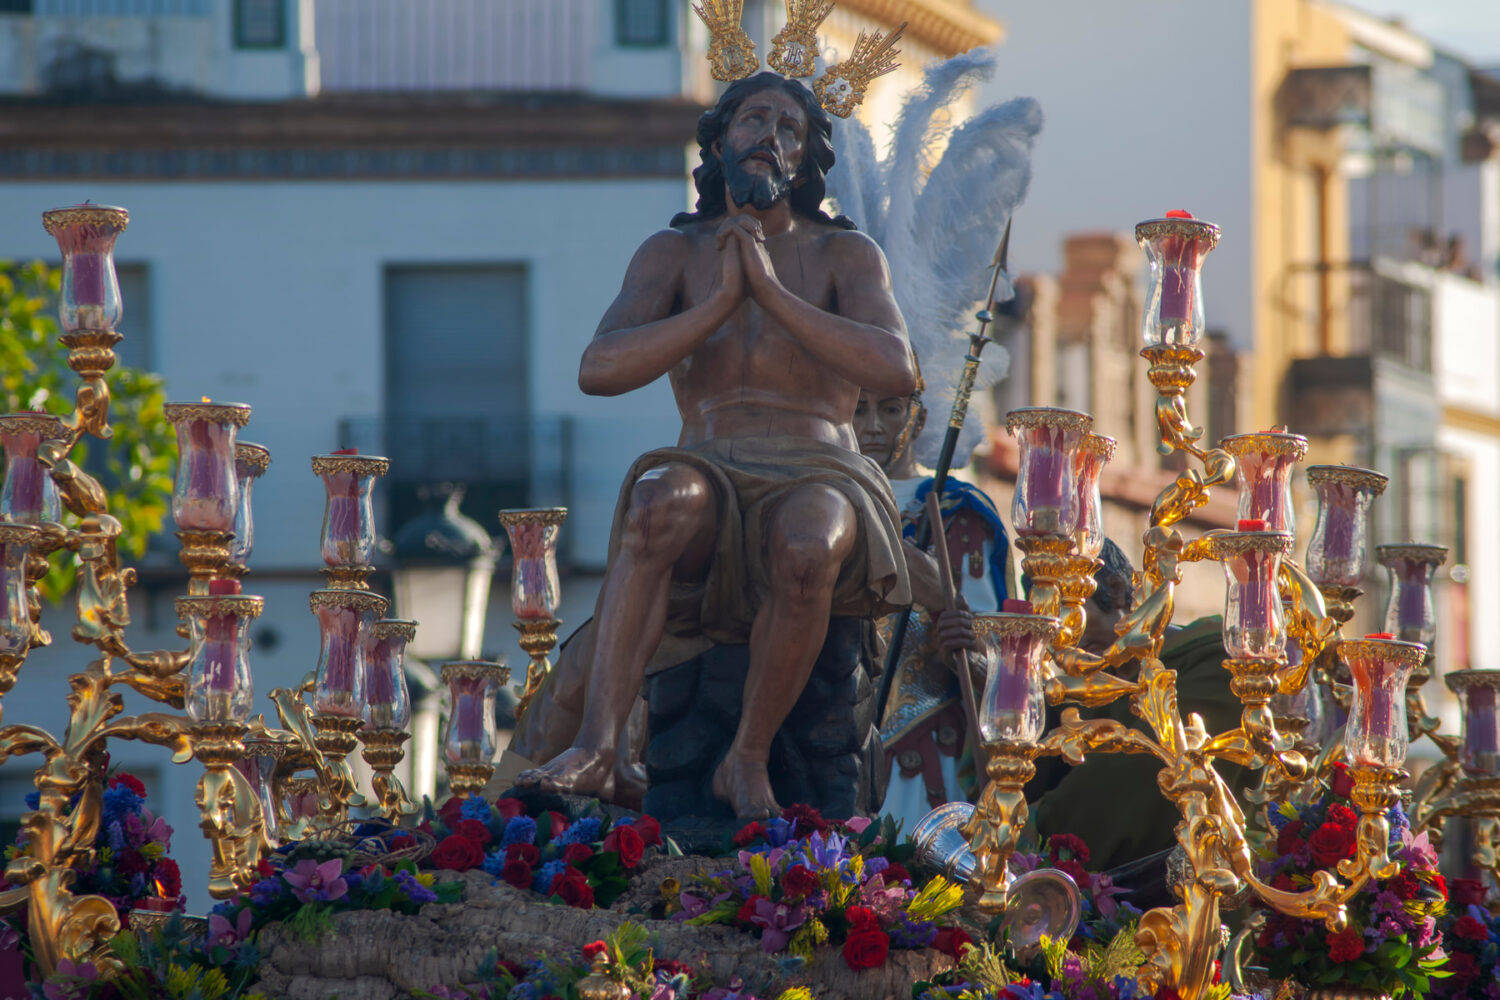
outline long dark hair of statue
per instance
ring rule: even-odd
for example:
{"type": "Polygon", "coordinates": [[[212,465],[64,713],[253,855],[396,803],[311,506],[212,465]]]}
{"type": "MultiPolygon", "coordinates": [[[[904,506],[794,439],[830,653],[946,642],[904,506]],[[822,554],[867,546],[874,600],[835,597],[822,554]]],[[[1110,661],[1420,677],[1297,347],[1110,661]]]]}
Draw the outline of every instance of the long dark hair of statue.
{"type": "Polygon", "coordinates": [[[746,98],[764,89],[777,88],[798,100],[807,117],[808,131],[802,162],[788,197],[791,209],[800,215],[845,229],[856,229],[855,224],[845,216],[831,217],[821,209],[826,187],[825,176],[835,163],[835,155],[831,143],[832,121],[807,87],[793,80],[768,71],[731,83],[713,109],[700,116],[697,131],[701,162],[692,175],[698,195],[695,211],[678,213],[670,222],[673,228],[726,215],[727,204],[723,166],[713,146],[724,134],[736,111],[746,98]]]}

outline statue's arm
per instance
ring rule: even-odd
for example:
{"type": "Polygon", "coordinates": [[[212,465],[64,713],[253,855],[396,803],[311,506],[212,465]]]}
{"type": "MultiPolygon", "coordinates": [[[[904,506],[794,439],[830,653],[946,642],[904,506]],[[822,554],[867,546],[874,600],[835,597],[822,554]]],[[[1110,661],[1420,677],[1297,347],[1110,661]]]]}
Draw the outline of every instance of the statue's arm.
{"type": "Polygon", "coordinates": [[[762,243],[742,230],[740,242],[751,293],[762,307],[809,352],[832,371],[856,385],[881,395],[907,395],[915,391],[916,375],[903,320],[894,298],[888,268],[879,247],[868,237],[856,232],[839,232],[830,237],[829,247],[836,295],[835,311],[826,311],[787,290],[776,277],[762,243]]]}
{"type": "Polygon", "coordinates": [[[743,298],[743,282],[737,247],[726,247],[723,253],[727,261],[733,255],[732,266],[724,266],[725,277],[732,273],[740,283],[738,290],[730,280],[723,280],[706,300],[689,308],[682,309],[684,265],[691,248],[691,237],[671,229],[653,235],[639,248],[628,267],[621,290],[602,318],[593,340],[583,354],[579,374],[579,389],[590,395],[617,395],[647,385],[676,366],[726,321],[743,298]]]}

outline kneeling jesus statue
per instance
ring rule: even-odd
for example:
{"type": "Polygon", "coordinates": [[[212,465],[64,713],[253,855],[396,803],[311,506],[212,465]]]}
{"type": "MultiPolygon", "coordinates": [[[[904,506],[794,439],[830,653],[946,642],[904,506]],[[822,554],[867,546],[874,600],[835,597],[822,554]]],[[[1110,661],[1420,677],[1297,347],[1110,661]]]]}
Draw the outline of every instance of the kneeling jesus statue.
{"type": "Polygon", "coordinates": [[[806,685],[834,614],[868,617],[911,603],[897,512],[889,484],[878,466],[860,454],[852,422],[861,386],[880,396],[908,396],[916,386],[915,369],[883,255],[873,241],[823,212],[824,177],[834,161],[829,117],[805,86],[770,72],[733,83],[698,125],[697,212],[680,214],[639,248],[580,365],[579,387],[594,396],[626,393],[668,374],[683,423],[677,446],[649,452],[633,465],[616,508],[607,573],[596,608],[597,635],[581,725],[571,749],[519,777],[518,784],[609,797],[620,735],[664,632],[750,646],[738,731],[713,777],[713,793],[744,819],[779,813],[767,769],[772,740],[806,685]]]}

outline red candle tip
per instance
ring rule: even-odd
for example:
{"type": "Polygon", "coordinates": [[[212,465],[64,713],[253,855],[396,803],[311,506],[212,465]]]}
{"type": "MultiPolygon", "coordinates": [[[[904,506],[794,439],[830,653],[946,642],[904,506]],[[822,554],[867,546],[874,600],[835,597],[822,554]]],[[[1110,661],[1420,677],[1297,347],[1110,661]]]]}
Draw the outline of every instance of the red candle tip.
{"type": "Polygon", "coordinates": [[[358,447],[353,448],[337,449],[330,454],[339,455],[358,455],[358,447]]]}
{"type": "Polygon", "coordinates": [[[1024,614],[1030,614],[1034,613],[1034,606],[1032,602],[1026,600],[1006,598],[1003,603],[1002,610],[1007,613],[1024,614]]]}
{"type": "Polygon", "coordinates": [[[1254,519],[1239,519],[1237,523],[1237,530],[1243,532],[1248,532],[1263,531],[1267,530],[1267,522],[1263,519],[1256,518],[1254,519]]]}
{"type": "Polygon", "coordinates": [[[240,581],[232,579],[215,579],[209,581],[209,595],[214,596],[225,596],[240,595],[242,587],[240,581]]]}
{"type": "Polygon", "coordinates": [[[1170,218],[1193,219],[1194,217],[1191,213],[1184,210],[1172,210],[1165,213],[1165,218],[1170,218]]]}
{"type": "Polygon", "coordinates": [[[1393,640],[1397,637],[1392,633],[1380,632],[1367,634],[1365,638],[1369,639],[1386,640],[1393,640]]]}

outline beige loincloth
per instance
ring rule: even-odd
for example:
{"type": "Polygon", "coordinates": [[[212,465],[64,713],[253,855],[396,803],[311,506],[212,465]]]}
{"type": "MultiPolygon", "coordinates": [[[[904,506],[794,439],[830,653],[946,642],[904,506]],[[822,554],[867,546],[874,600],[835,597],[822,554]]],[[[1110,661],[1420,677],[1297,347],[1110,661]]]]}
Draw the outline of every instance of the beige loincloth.
{"type": "Polygon", "coordinates": [[[647,669],[649,673],[684,660],[712,642],[730,644],[747,643],[755,616],[768,592],[767,536],[772,514],[780,500],[798,487],[820,483],[842,492],[855,510],[858,534],[853,552],[843,565],[834,590],[831,614],[874,618],[911,603],[906,564],[900,546],[898,513],[888,480],[874,461],[848,449],[802,438],[774,437],[714,440],[694,447],[657,449],[638,458],[625,479],[614,516],[609,552],[611,564],[618,550],[634,484],[647,470],[679,462],[703,474],[716,489],[721,526],[707,577],[700,583],[672,583],[664,644],[647,669]]]}

